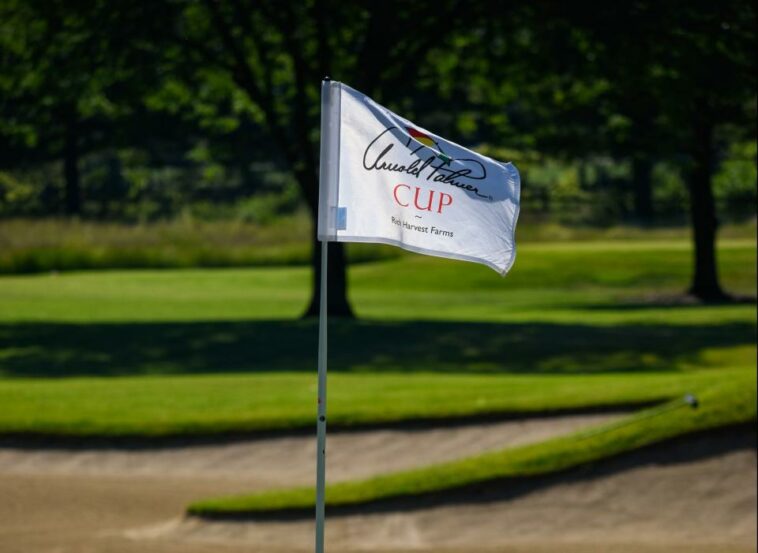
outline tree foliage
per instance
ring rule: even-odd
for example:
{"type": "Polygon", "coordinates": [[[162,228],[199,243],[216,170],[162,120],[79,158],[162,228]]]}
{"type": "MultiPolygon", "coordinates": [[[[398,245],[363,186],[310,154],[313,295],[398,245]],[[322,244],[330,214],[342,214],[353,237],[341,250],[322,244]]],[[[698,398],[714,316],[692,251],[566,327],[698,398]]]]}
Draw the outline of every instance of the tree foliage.
{"type": "MultiPolygon", "coordinates": [[[[610,218],[629,212],[641,222],[650,222],[662,208],[653,202],[661,193],[661,170],[679,172],[687,184],[696,255],[692,292],[703,298],[722,298],[715,261],[716,212],[712,178],[723,155],[755,139],[755,8],[745,0],[726,0],[721,3],[631,0],[608,4],[543,1],[531,3],[443,0],[433,5],[403,0],[383,2],[208,0],[160,0],[136,6],[130,1],[0,0],[0,166],[19,168],[60,159],[65,177],[64,212],[82,213],[82,193],[79,185],[82,160],[91,153],[103,156],[103,186],[93,191],[112,203],[148,197],[175,204],[158,175],[172,167],[174,181],[198,182],[176,197],[205,201],[241,197],[263,187],[255,163],[286,171],[314,219],[317,211],[320,80],[327,75],[347,83],[441,133],[482,148],[516,155],[528,167],[537,166],[533,188],[525,174],[525,198],[550,203],[566,191],[544,156],[562,160],[579,190],[572,201],[580,203],[599,198],[610,218]],[[122,196],[109,194],[131,178],[122,196]],[[629,192],[633,200],[627,208],[621,198],[629,192]],[[136,176],[143,169],[153,176],[136,176]]],[[[340,244],[330,250],[330,313],[349,315],[344,254],[340,244]]],[[[313,239],[314,290],[318,290],[320,244],[313,239]]],[[[308,312],[317,312],[315,293],[308,312]]]]}

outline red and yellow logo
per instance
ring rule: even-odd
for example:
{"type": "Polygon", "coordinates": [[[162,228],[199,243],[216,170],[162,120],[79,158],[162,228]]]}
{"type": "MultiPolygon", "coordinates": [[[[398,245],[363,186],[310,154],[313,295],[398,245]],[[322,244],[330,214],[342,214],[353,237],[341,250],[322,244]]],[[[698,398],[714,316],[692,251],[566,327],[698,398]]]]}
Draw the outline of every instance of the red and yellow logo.
{"type": "Polygon", "coordinates": [[[438,150],[435,154],[441,159],[444,164],[450,165],[452,161],[451,157],[444,153],[438,143],[430,136],[412,127],[405,127],[411,137],[425,146],[438,150]]]}
{"type": "Polygon", "coordinates": [[[406,127],[407,130],[411,137],[428,147],[436,147],[437,145],[433,138],[428,135],[417,130],[411,127],[406,127]]]}

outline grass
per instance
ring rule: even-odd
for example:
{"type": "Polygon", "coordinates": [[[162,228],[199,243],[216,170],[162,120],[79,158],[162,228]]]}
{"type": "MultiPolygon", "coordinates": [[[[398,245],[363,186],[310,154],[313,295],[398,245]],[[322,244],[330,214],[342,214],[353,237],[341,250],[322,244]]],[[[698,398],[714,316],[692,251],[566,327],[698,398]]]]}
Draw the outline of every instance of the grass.
{"type": "MultiPolygon", "coordinates": [[[[672,402],[671,408],[643,411],[620,423],[613,423],[601,431],[586,431],[522,447],[491,452],[459,460],[357,481],[344,482],[326,486],[326,503],[328,507],[356,506],[412,496],[418,498],[429,494],[450,493],[469,486],[506,478],[517,478],[552,473],[659,442],[674,436],[751,421],[756,417],[756,396],[755,375],[752,370],[718,375],[722,378],[691,382],[701,401],[701,407],[693,411],[679,399],[672,402]]],[[[193,503],[188,509],[191,514],[209,516],[234,516],[312,511],[315,501],[315,493],[312,487],[265,491],[259,494],[206,500],[193,503]]]]}
{"type": "MultiPolygon", "coordinates": [[[[745,304],[702,305],[679,303],[675,294],[686,286],[688,253],[681,242],[658,242],[652,245],[636,242],[623,248],[611,243],[524,246],[515,272],[504,280],[485,267],[419,256],[351,268],[351,297],[362,320],[331,322],[330,368],[331,372],[564,373],[669,371],[751,365],[755,357],[755,305],[745,304]]],[[[266,268],[251,270],[114,271],[0,278],[0,374],[10,377],[46,377],[163,375],[313,371],[316,354],[316,321],[295,319],[307,301],[309,274],[301,268],[266,268]]],[[[755,283],[755,246],[729,240],[720,249],[722,272],[729,288],[746,294],[755,283]]]]}
{"type": "MultiPolygon", "coordinates": [[[[0,274],[26,274],[43,272],[102,269],[221,267],[276,266],[302,266],[310,263],[310,246],[309,239],[311,223],[307,214],[302,211],[290,216],[283,217],[265,225],[235,221],[200,221],[188,218],[145,224],[129,224],[58,219],[20,219],[0,221],[0,274]]],[[[588,227],[567,227],[551,223],[529,223],[529,216],[524,216],[519,227],[520,243],[613,240],[689,240],[687,227],[663,227],[652,229],[622,226],[604,228],[588,227]]],[[[349,244],[348,255],[352,262],[374,261],[404,256],[400,249],[360,244],[349,244]]],[[[746,223],[728,225],[721,229],[720,236],[726,239],[754,240],[756,229],[754,220],[746,223]]]]}
{"type": "MultiPolygon", "coordinates": [[[[126,224],[55,219],[0,221],[0,274],[26,274],[43,272],[100,269],[281,266],[306,265],[310,260],[310,223],[306,214],[299,213],[265,225],[234,221],[205,222],[187,219],[145,224],[126,224]]],[[[397,252],[369,248],[359,245],[350,250],[352,262],[358,262],[396,256],[397,252]]]]}
{"type": "MultiPolygon", "coordinates": [[[[411,419],[578,408],[665,399],[685,389],[692,378],[728,367],[755,367],[755,306],[748,304],[704,306],[645,300],[653,290],[672,294],[686,284],[688,254],[681,241],[648,243],[526,244],[514,273],[504,280],[484,267],[419,256],[351,268],[351,298],[364,320],[331,322],[330,329],[330,424],[344,426],[411,419]],[[563,285],[556,284],[555,274],[563,275],[563,285]]],[[[1,433],[81,435],[178,435],[312,427],[315,390],[316,321],[294,319],[307,300],[308,274],[298,267],[246,270],[114,271],[0,278],[0,371],[1,433]]],[[[730,286],[745,291],[755,279],[755,246],[728,240],[719,250],[723,273],[730,286]]]]}
{"type": "MultiPolygon", "coordinates": [[[[268,430],[310,429],[314,426],[316,375],[300,373],[259,374],[99,378],[45,379],[8,379],[0,381],[0,434],[93,437],[148,437],[216,434],[226,432],[250,432],[268,430]]],[[[689,373],[666,373],[574,375],[397,374],[332,374],[329,378],[329,424],[331,429],[412,420],[518,413],[540,413],[662,401],[695,387],[699,389],[739,374],[733,370],[689,373]]]]}
{"type": "MultiPolygon", "coordinates": [[[[704,320],[686,321],[688,308],[671,308],[670,319],[653,313],[654,321],[606,323],[608,314],[604,312],[604,324],[535,322],[397,321],[371,320],[331,322],[330,372],[458,373],[583,374],[610,372],[656,372],[748,365],[753,359],[756,326],[750,319],[751,305],[741,309],[712,307],[704,320]]],[[[260,321],[150,322],[94,324],[90,323],[0,323],[0,374],[10,377],[46,377],[215,374],[230,373],[313,372],[316,355],[317,321],[264,320],[260,321]]]]}
{"type": "MultiPolygon", "coordinates": [[[[556,244],[527,244],[520,247],[516,268],[505,279],[483,266],[415,255],[380,263],[363,264],[350,269],[350,295],[358,315],[364,318],[402,320],[449,320],[486,322],[579,322],[590,324],[608,324],[677,319],[681,322],[708,322],[714,310],[712,306],[676,305],[677,297],[688,285],[691,261],[690,245],[686,240],[646,242],[599,242],[556,244]]],[[[310,275],[308,268],[285,268],[161,271],[131,270],[1,277],[0,322],[126,322],[267,320],[295,318],[303,311],[309,295],[310,275]]],[[[755,294],[756,254],[754,240],[722,240],[718,251],[723,283],[728,290],[743,294],[755,294]]],[[[730,320],[752,320],[752,308],[744,305],[719,306],[718,312],[730,320]]],[[[717,323],[725,322],[719,314],[717,323]]]]}
{"type": "MultiPolygon", "coordinates": [[[[350,267],[350,297],[361,320],[330,322],[329,428],[427,419],[570,410],[665,401],[692,390],[703,396],[702,410],[675,410],[583,439],[581,447],[565,439],[361,482],[339,484],[329,489],[329,503],[343,505],[463,487],[479,481],[561,469],[683,433],[749,420],[755,417],[755,303],[703,305],[683,300],[692,262],[688,239],[654,234],[655,239],[595,240],[522,244],[513,273],[504,279],[485,267],[421,256],[405,256],[350,267]]],[[[0,435],[99,437],[128,436],[157,437],[314,428],[316,321],[297,319],[307,302],[311,275],[305,267],[106,271],[0,277],[0,435]]],[[[754,240],[734,237],[719,241],[719,265],[725,286],[735,293],[755,294],[756,252],[754,240]]],[[[298,508],[312,504],[312,492],[304,489],[195,505],[195,512],[298,508]]]]}
{"type": "MultiPolygon", "coordinates": [[[[354,296],[359,314],[370,317],[399,319],[424,318],[482,321],[579,322],[590,324],[610,324],[663,320],[672,323],[677,314],[686,315],[679,321],[709,321],[713,312],[709,307],[690,306],[685,309],[673,310],[677,297],[687,287],[691,268],[690,245],[684,240],[651,241],[546,243],[525,244],[519,247],[515,269],[503,280],[485,267],[471,266],[463,268],[430,257],[418,256],[355,268],[351,282],[359,291],[354,296]]],[[[719,249],[719,260],[723,283],[731,292],[755,295],[755,241],[741,240],[722,240],[719,249]]],[[[733,306],[732,315],[751,313],[743,306],[733,306]]]]}

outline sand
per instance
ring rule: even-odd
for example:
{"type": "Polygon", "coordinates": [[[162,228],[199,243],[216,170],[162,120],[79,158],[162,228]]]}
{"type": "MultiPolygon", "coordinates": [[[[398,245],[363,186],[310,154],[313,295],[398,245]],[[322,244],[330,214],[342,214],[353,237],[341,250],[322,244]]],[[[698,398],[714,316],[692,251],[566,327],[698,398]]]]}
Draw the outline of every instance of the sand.
{"type": "MultiPolygon", "coordinates": [[[[656,553],[685,551],[729,553],[756,551],[756,458],[754,442],[743,437],[712,436],[649,451],[508,490],[494,488],[474,498],[456,497],[446,504],[382,513],[369,512],[328,518],[327,541],[329,553],[367,552],[382,553],[459,553],[626,552],[656,553]]],[[[263,489],[274,486],[313,483],[313,438],[289,437],[225,444],[156,448],[74,449],[0,448],[0,551],[7,553],[144,552],[148,553],[243,552],[299,553],[312,550],[312,521],[252,523],[210,522],[182,516],[187,503],[198,498],[263,489]]],[[[411,431],[392,430],[335,434],[329,437],[329,479],[333,481],[404,468],[545,438],[609,419],[613,415],[594,415],[411,431]]]]}
{"type": "MultiPolygon", "coordinates": [[[[212,444],[159,447],[134,446],[86,448],[78,447],[49,449],[36,447],[20,448],[0,447],[0,474],[81,476],[104,477],[167,477],[188,480],[197,478],[222,481],[231,480],[240,490],[313,484],[315,476],[315,436],[295,436],[212,444]]],[[[536,442],[585,427],[605,423],[623,416],[618,414],[593,414],[543,418],[412,430],[383,430],[330,433],[328,437],[328,452],[327,479],[333,481],[366,477],[382,472],[395,471],[480,453],[488,450],[536,442]]]]}

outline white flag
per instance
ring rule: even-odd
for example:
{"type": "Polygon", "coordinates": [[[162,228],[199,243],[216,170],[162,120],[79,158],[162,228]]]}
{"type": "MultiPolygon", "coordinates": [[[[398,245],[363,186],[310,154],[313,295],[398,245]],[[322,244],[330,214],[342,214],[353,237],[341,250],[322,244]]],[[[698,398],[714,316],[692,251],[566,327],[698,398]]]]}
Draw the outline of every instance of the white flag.
{"type": "Polygon", "coordinates": [[[450,142],[388,110],[354,89],[336,81],[324,81],[322,88],[321,172],[318,235],[321,241],[366,242],[390,244],[418,253],[482,263],[505,275],[515,260],[515,228],[519,210],[520,182],[519,173],[513,164],[499,162],[450,142]]]}

